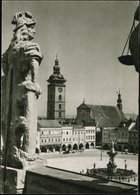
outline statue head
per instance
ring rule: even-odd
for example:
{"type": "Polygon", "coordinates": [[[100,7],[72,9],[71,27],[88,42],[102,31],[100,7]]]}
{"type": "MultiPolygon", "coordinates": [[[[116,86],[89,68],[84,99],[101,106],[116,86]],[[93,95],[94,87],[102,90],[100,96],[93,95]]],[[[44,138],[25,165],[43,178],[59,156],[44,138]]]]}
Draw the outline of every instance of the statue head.
{"type": "Polygon", "coordinates": [[[29,12],[19,12],[15,14],[12,21],[12,24],[16,25],[16,28],[14,30],[14,37],[12,41],[18,41],[22,40],[23,41],[32,40],[34,38],[35,32],[34,25],[35,27],[36,22],[31,13],[29,12]]]}
{"type": "Polygon", "coordinates": [[[34,27],[35,23],[36,25],[36,20],[35,20],[30,12],[17,12],[14,16],[12,22],[11,23],[17,26],[16,27],[14,30],[14,33],[16,31],[23,26],[26,25],[27,27],[32,26],[34,27]]]}

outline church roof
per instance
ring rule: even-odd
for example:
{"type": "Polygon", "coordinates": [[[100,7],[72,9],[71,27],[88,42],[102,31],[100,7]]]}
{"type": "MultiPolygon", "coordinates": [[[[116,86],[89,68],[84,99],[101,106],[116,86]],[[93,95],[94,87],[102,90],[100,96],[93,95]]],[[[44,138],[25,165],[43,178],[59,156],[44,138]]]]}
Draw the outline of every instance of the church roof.
{"type": "Polygon", "coordinates": [[[87,108],[89,108],[91,111],[91,117],[97,122],[99,126],[106,127],[114,127],[119,125],[122,120],[124,121],[126,119],[123,112],[119,109],[117,108],[119,107],[104,105],[93,105],[82,103],[84,104],[82,104],[77,108],[82,108],[82,107],[86,109],[87,108]]]}
{"type": "Polygon", "coordinates": [[[119,125],[121,121],[125,119],[125,117],[122,111],[118,109],[119,108],[113,106],[99,105],[87,105],[91,107],[92,111],[92,115],[99,124],[101,126],[107,127],[112,126],[117,126],[119,125]]]}
{"type": "Polygon", "coordinates": [[[43,128],[48,128],[46,127],[51,128],[51,127],[54,128],[61,127],[61,126],[58,122],[57,120],[52,120],[40,119],[42,120],[38,120],[38,122],[39,126],[43,128]]]}

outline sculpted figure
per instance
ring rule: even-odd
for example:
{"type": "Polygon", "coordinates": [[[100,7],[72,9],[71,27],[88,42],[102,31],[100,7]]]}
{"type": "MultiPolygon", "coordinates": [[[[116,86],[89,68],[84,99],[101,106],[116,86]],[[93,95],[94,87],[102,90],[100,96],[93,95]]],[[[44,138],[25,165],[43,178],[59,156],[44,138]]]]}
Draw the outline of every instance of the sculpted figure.
{"type": "Polygon", "coordinates": [[[8,166],[20,168],[23,168],[25,159],[28,160],[28,156],[34,155],[36,146],[37,124],[37,100],[41,93],[41,89],[38,83],[38,78],[37,80],[39,66],[42,60],[42,56],[40,48],[38,44],[31,41],[34,37],[35,33],[34,25],[35,27],[36,22],[31,13],[27,12],[18,12],[13,16],[12,24],[16,25],[11,43],[9,47],[2,57],[2,67],[4,75],[2,82],[2,128],[4,147],[4,162],[8,166]]]}
{"type": "MultiPolygon", "coordinates": [[[[137,72],[139,73],[140,67],[140,58],[139,54],[140,56],[139,50],[140,52],[140,23],[138,23],[132,32],[131,37],[130,35],[129,45],[130,51],[132,56],[133,64],[134,65],[137,72]]],[[[136,11],[134,15],[134,21],[140,22],[140,6],[139,6],[136,11]]]]}
{"type": "MultiPolygon", "coordinates": [[[[135,12],[134,17],[133,23],[130,33],[130,39],[128,36],[129,44],[129,48],[131,55],[121,56],[118,58],[121,63],[127,65],[134,65],[136,72],[139,73],[140,69],[140,22],[139,24],[140,20],[140,6],[138,6],[135,12]]],[[[136,129],[139,130],[139,114],[136,121],[136,129]]]]}

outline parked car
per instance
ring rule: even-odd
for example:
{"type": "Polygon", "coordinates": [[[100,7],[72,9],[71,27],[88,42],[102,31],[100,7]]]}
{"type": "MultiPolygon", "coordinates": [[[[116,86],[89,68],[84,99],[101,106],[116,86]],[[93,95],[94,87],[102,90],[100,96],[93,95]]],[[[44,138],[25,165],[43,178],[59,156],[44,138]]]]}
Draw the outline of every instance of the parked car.
{"type": "Polygon", "coordinates": [[[71,152],[67,151],[64,151],[63,154],[69,154],[71,152]]]}
{"type": "Polygon", "coordinates": [[[71,151],[69,152],[71,153],[75,153],[75,151],[73,150],[71,151]]]}

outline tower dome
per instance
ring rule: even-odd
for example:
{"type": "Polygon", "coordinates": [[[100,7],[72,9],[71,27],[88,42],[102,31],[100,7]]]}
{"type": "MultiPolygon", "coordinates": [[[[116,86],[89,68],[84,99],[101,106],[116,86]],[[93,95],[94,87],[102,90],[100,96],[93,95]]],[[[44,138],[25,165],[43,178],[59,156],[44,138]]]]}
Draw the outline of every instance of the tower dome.
{"type": "Polygon", "coordinates": [[[62,84],[62,83],[66,82],[66,81],[63,76],[60,72],[59,60],[58,59],[56,55],[55,64],[53,68],[53,73],[49,78],[47,81],[50,83],[57,83],[58,85],[58,83],[62,84]]]}

